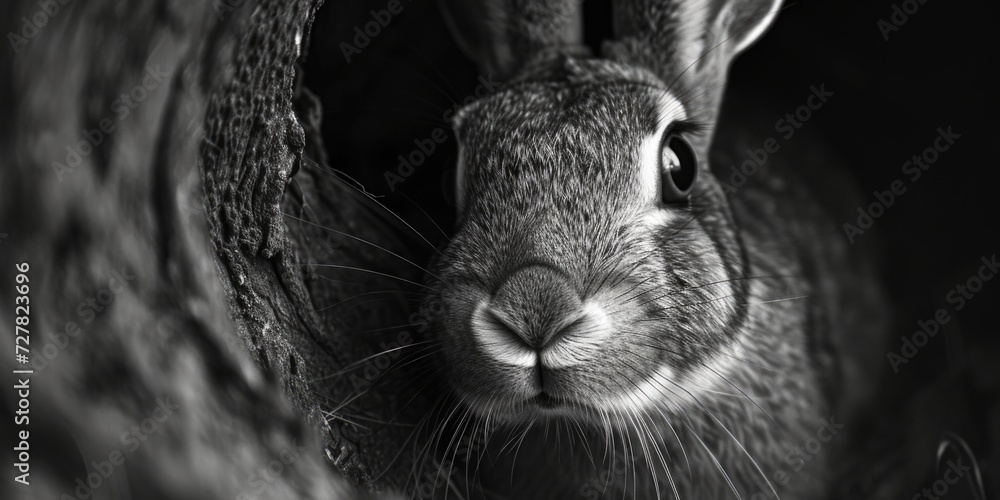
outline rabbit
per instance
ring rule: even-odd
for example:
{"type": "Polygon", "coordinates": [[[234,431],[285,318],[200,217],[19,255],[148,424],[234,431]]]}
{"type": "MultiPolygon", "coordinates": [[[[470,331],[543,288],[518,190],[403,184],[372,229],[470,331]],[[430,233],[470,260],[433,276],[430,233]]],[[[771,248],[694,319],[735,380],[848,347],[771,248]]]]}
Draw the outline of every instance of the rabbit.
{"type": "MultiPolygon", "coordinates": [[[[583,46],[580,1],[442,0],[450,26],[461,48],[505,86],[461,108],[451,120],[458,146],[456,178],[457,221],[453,234],[430,269],[427,300],[438,308],[428,335],[439,347],[436,364],[452,398],[437,443],[450,445],[477,435],[481,444],[464,466],[466,473],[452,495],[463,489],[488,498],[781,498],[822,499],[835,487],[837,458],[851,441],[852,426],[873,394],[884,337],[884,299],[872,256],[844,240],[835,216],[843,207],[826,207],[797,180],[797,170],[825,168],[831,161],[774,155],[738,187],[729,181],[729,171],[760,138],[736,117],[719,122],[729,63],[763,35],[780,10],[779,0],[633,0],[613,2],[614,35],[595,57],[583,46]]],[[[834,170],[823,182],[846,194],[853,188],[834,170]]]]}

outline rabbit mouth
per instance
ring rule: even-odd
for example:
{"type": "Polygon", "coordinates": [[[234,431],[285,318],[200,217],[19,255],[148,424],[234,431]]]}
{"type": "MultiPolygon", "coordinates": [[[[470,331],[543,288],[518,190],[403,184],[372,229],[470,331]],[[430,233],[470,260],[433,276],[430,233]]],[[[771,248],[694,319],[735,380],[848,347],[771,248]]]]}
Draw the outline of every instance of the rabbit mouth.
{"type": "Polygon", "coordinates": [[[540,391],[535,394],[518,399],[514,397],[502,398],[494,397],[485,397],[481,395],[465,394],[460,397],[464,404],[483,418],[512,424],[523,423],[529,424],[540,421],[569,419],[575,421],[587,420],[589,415],[596,415],[597,409],[588,402],[575,398],[561,395],[557,396],[545,391],[540,391]]]}

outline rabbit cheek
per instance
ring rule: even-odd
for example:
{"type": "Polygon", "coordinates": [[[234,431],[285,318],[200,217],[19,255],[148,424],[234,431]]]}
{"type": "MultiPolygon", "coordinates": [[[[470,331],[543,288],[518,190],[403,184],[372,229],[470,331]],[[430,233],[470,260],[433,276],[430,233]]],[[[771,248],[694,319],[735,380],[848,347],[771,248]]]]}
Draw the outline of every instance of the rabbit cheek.
{"type": "Polygon", "coordinates": [[[684,221],[686,229],[681,231],[669,225],[663,226],[653,233],[658,250],[657,264],[662,266],[656,273],[661,275],[656,288],[635,297],[634,302],[641,304],[644,317],[636,324],[645,327],[650,338],[656,340],[663,350],[663,358],[678,377],[683,377],[689,371],[702,365],[719,347],[730,340],[729,327],[737,313],[740,298],[739,277],[728,272],[716,244],[704,231],[697,220],[684,221]]]}

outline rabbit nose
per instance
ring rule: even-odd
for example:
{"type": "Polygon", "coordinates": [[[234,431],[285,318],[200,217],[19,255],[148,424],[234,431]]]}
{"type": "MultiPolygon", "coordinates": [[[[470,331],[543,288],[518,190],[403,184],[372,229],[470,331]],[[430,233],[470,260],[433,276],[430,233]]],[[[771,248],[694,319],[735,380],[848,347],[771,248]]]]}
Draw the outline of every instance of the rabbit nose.
{"type": "Polygon", "coordinates": [[[480,304],[473,313],[472,324],[473,333],[488,353],[500,361],[519,366],[535,366],[539,364],[551,368],[566,366],[582,361],[586,352],[595,349],[608,330],[606,317],[600,307],[582,303],[579,295],[562,272],[545,266],[533,265],[518,270],[506,280],[491,299],[480,304]]]}
{"type": "Polygon", "coordinates": [[[578,312],[581,306],[579,296],[559,271],[545,266],[533,265],[519,270],[512,274],[497,291],[490,303],[490,312],[492,317],[501,322],[503,326],[531,348],[541,348],[548,344],[559,331],[568,324],[570,317],[578,312]]]}

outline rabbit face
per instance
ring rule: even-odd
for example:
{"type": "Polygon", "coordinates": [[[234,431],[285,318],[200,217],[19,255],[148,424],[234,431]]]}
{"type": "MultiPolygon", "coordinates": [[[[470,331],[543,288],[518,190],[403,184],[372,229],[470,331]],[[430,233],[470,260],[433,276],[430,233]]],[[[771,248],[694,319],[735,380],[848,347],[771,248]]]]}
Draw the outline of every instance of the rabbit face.
{"type": "Polygon", "coordinates": [[[569,415],[599,421],[616,412],[657,407],[661,411],[682,411],[725,370],[726,358],[714,354],[738,335],[746,313],[741,247],[720,187],[707,168],[707,137],[690,123],[683,99],[650,74],[607,62],[586,63],[569,59],[543,77],[522,81],[461,111],[455,123],[459,144],[459,226],[436,268],[433,286],[445,310],[434,333],[442,345],[447,379],[460,397],[476,411],[513,422],[569,415]],[[671,167],[698,173],[686,196],[675,196],[671,167]],[[690,144],[686,153],[676,148],[690,144]]]}

